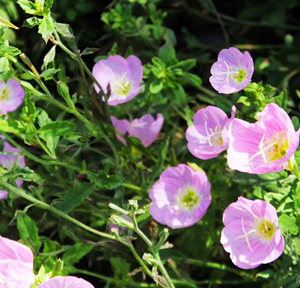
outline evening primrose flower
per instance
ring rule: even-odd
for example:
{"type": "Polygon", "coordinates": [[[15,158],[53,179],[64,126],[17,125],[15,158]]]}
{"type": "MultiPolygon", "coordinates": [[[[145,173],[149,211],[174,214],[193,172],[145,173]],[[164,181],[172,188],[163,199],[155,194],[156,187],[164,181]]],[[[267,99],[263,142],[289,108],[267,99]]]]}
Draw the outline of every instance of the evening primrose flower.
{"type": "MultiPolygon", "coordinates": [[[[130,134],[128,135],[138,138],[145,147],[147,147],[153,143],[157,137],[162,127],[164,120],[163,114],[158,113],[156,121],[151,114],[146,114],[140,118],[135,119],[131,122],[124,120],[119,120],[115,117],[111,115],[111,120],[113,125],[117,131],[124,135],[127,131],[130,134]]],[[[116,136],[119,141],[126,145],[125,139],[120,135],[116,132],[116,136]]]]}
{"type": "Polygon", "coordinates": [[[224,211],[223,218],[224,227],[221,234],[221,243],[226,251],[230,254],[230,258],[235,265],[242,269],[252,269],[262,264],[266,264],[271,262],[278,258],[282,253],[284,249],[284,238],[280,231],[278,224],[278,219],[276,209],[270,204],[262,200],[249,200],[240,196],[237,202],[230,204],[228,208],[224,211]]]}
{"type": "MultiPolygon", "coordinates": [[[[143,71],[142,66],[140,59],[133,55],[130,56],[126,59],[118,55],[113,55],[115,56],[110,56],[106,59],[101,60],[95,64],[93,68],[92,73],[102,88],[105,93],[107,93],[108,84],[110,84],[111,93],[108,101],[108,105],[115,106],[119,104],[127,102],[137,96],[141,89],[140,84],[142,80],[143,71]]],[[[98,94],[100,90],[99,87],[95,84],[95,89],[98,94]]]]}
{"type": "Polygon", "coordinates": [[[213,64],[211,68],[211,73],[212,75],[209,80],[214,89],[223,94],[228,94],[232,93],[237,92],[245,88],[251,81],[251,79],[254,69],[253,59],[247,51],[243,55],[237,48],[231,47],[229,49],[225,49],[221,50],[218,56],[218,61],[213,64]]]}
{"type": "Polygon", "coordinates": [[[33,255],[31,250],[26,246],[16,241],[11,240],[0,236],[0,288],[10,288],[15,287],[30,288],[34,282],[33,265],[33,255]]]}
{"type": "MultiPolygon", "coordinates": [[[[19,157],[19,163],[18,161],[19,166],[24,167],[25,167],[25,156],[11,155],[0,154],[0,165],[9,170],[10,169],[14,166],[15,160],[16,162],[19,157]]],[[[3,146],[4,144],[3,152],[21,152],[20,149],[16,148],[12,146],[7,142],[4,142],[3,146]]],[[[0,190],[0,199],[3,199],[7,197],[8,193],[8,191],[2,190],[0,190]]],[[[23,180],[19,179],[17,179],[16,182],[19,188],[22,186],[23,182],[23,180]]],[[[4,137],[0,135],[0,139],[4,137]]]]}
{"type": "Polygon", "coordinates": [[[211,201],[210,188],[210,184],[205,173],[199,170],[195,171],[185,164],[180,164],[176,167],[169,167],[162,173],[158,181],[150,188],[149,196],[152,201],[150,209],[150,213],[155,220],[174,229],[187,227],[192,225],[199,221],[204,215],[211,201]]]}
{"type": "Polygon", "coordinates": [[[212,106],[207,106],[206,108],[200,109],[196,113],[193,118],[194,122],[194,126],[188,127],[186,134],[186,138],[188,142],[188,148],[191,153],[196,157],[205,160],[218,156],[220,153],[228,148],[229,140],[227,134],[227,128],[235,116],[235,108],[233,105],[231,119],[228,119],[227,115],[223,112],[220,108],[212,106]]]}
{"type": "Polygon", "coordinates": [[[0,114],[6,114],[15,110],[23,103],[25,92],[18,82],[17,81],[13,79],[9,79],[6,83],[2,81],[0,81],[0,114]]]}
{"type": "Polygon", "coordinates": [[[38,288],[94,288],[94,286],[85,280],[81,278],[79,278],[72,276],[58,276],[50,279],[38,286],[38,288]]]}
{"type": "Polygon", "coordinates": [[[286,169],[288,165],[288,161],[293,155],[299,144],[299,129],[296,133],[292,122],[287,113],[275,103],[271,103],[259,114],[260,120],[254,123],[249,123],[239,119],[234,119],[229,126],[229,131],[228,166],[232,169],[254,174],[263,174],[271,172],[277,172],[286,169]]]}

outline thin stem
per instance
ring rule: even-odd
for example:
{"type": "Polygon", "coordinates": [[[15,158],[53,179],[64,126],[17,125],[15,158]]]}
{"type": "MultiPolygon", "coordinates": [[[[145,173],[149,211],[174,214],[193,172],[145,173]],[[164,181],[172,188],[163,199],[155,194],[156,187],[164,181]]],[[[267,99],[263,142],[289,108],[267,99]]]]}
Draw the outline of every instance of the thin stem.
{"type": "Polygon", "coordinates": [[[38,143],[41,147],[47,154],[50,158],[55,159],[55,155],[54,157],[52,154],[48,149],[42,142],[37,135],[36,137],[35,135],[35,138],[38,143]]]}

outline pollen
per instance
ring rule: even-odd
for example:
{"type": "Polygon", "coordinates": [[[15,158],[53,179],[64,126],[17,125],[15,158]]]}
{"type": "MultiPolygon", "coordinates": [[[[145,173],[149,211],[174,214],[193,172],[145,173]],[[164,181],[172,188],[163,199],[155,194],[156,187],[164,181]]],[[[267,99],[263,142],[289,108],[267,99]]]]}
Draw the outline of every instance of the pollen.
{"type": "Polygon", "coordinates": [[[187,189],[184,195],[183,195],[181,199],[181,203],[188,209],[191,210],[199,203],[200,197],[196,192],[194,189],[187,189]]]}
{"type": "Polygon", "coordinates": [[[257,226],[257,228],[256,230],[258,235],[262,237],[266,240],[271,240],[276,231],[275,225],[271,222],[268,220],[261,220],[257,226]]]}
{"type": "Polygon", "coordinates": [[[10,92],[9,88],[5,88],[1,90],[0,91],[0,101],[5,101],[10,99],[10,92]]]}
{"type": "Polygon", "coordinates": [[[239,69],[238,72],[233,75],[233,79],[238,82],[240,83],[243,82],[246,77],[247,74],[245,70],[239,69]]]}

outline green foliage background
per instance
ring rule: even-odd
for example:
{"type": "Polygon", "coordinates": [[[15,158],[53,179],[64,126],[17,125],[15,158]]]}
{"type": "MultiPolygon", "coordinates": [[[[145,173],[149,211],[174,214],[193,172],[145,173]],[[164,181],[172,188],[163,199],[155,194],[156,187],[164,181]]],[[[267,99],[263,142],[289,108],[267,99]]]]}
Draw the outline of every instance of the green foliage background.
{"type": "MultiPolygon", "coordinates": [[[[156,244],[164,227],[153,221],[147,209],[150,202],[147,191],[166,167],[188,162],[195,163],[206,172],[212,186],[212,202],[206,214],[200,222],[189,228],[170,231],[168,241],[175,246],[159,252],[176,287],[209,287],[224,286],[297,287],[296,279],[300,270],[299,258],[300,252],[299,228],[300,222],[300,186],[295,176],[286,171],[261,175],[252,175],[228,170],[225,153],[214,159],[203,161],[192,156],[186,148],[185,132],[197,110],[208,105],[218,106],[229,115],[233,104],[237,106],[237,117],[252,122],[266,103],[274,101],[289,112],[297,130],[299,126],[300,45],[299,0],[252,1],[174,0],[117,0],[113,1],[55,0],[50,13],[57,23],[68,23],[71,28],[51,23],[49,14],[27,15],[14,0],[0,0],[0,15],[22,28],[18,31],[6,30],[2,39],[9,39],[10,45],[18,48],[0,56],[9,58],[9,65],[2,59],[0,75],[5,78],[11,70],[12,59],[22,52],[26,54],[40,74],[54,100],[44,93],[40,83],[34,81],[34,74],[15,67],[14,74],[24,81],[22,85],[27,92],[24,106],[11,114],[11,121],[1,120],[1,130],[25,155],[28,169],[15,168],[5,174],[9,184],[14,185],[14,178],[24,178],[23,187],[27,194],[47,204],[47,208],[37,205],[29,205],[28,199],[13,196],[12,190],[7,201],[1,201],[0,234],[11,239],[22,239],[35,253],[35,273],[43,264],[46,273],[58,269],[57,257],[64,261],[63,275],[74,273],[88,280],[96,287],[156,287],[148,276],[143,284],[143,274],[137,270],[140,266],[127,248],[118,242],[97,236],[50,210],[54,209],[100,231],[107,232],[112,210],[107,206],[111,202],[129,210],[128,199],[135,199],[144,211],[137,219],[140,229],[156,244]],[[285,253],[272,263],[246,272],[234,267],[219,241],[222,228],[222,215],[225,208],[239,196],[264,199],[276,206],[280,219],[280,225],[286,241],[285,253]],[[99,60],[113,54],[127,55],[136,54],[144,64],[144,88],[142,94],[125,104],[110,108],[103,105],[100,96],[95,93],[90,79],[82,73],[80,65],[49,40],[53,27],[59,32],[63,43],[76,54],[79,49],[83,60],[90,69],[99,60]],[[244,91],[230,95],[220,95],[209,85],[210,68],[220,50],[230,46],[249,51],[255,62],[254,82],[263,82],[244,91]],[[134,119],[146,114],[163,113],[165,121],[159,138],[146,150],[136,138],[127,138],[127,147],[116,139],[108,115],[113,115],[120,119],[134,119]],[[76,114],[58,108],[56,101],[65,101],[71,107],[76,101],[76,114]],[[83,115],[89,121],[82,121],[78,114],[83,115]],[[23,23],[30,16],[36,17],[23,23]]],[[[141,257],[147,250],[145,243],[127,228],[125,234],[141,257]]],[[[294,156],[300,164],[299,149],[294,156]]]]}

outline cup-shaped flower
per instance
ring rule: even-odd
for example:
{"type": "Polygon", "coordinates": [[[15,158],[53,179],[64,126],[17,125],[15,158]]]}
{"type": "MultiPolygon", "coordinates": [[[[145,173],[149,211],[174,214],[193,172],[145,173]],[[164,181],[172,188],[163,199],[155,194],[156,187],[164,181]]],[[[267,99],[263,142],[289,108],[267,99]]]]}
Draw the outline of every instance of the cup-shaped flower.
{"type": "Polygon", "coordinates": [[[192,225],[199,221],[202,218],[211,202],[210,188],[210,184],[206,175],[202,170],[195,171],[185,164],[180,164],[176,167],[169,167],[162,173],[158,181],[150,188],[149,196],[152,201],[150,209],[150,213],[155,220],[174,229],[187,227],[192,225]]]}
{"type": "Polygon", "coordinates": [[[16,241],[11,240],[0,236],[0,288],[10,288],[15,287],[30,288],[34,282],[33,265],[33,255],[30,249],[26,246],[16,241]]]}
{"type": "Polygon", "coordinates": [[[188,142],[188,148],[191,153],[196,157],[205,160],[218,156],[220,153],[228,148],[229,141],[227,133],[227,128],[235,116],[235,108],[233,105],[232,111],[232,115],[229,120],[227,116],[220,108],[212,106],[207,106],[206,108],[200,109],[197,111],[193,118],[194,122],[194,126],[188,127],[186,134],[186,138],[188,142]]]}
{"type": "Polygon", "coordinates": [[[72,276],[58,276],[50,279],[38,286],[38,288],[94,288],[94,286],[85,280],[81,278],[79,278],[72,276]]]}
{"type": "Polygon", "coordinates": [[[278,224],[278,219],[276,209],[270,204],[262,200],[249,200],[240,196],[237,202],[230,204],[223,214],[223,222],[225,226],[222,231],[221,236],[221,242],[225,250],[230,253],[230,257],[233,263],[240,268],[245,269],[252,269],[262,264],[266,264],[271,262],[278,258],[282,253],[284,249],[284,238],[280,231],[278,224]]]}
{"type": "Polygon", "coordinates": [[[299,144],[299,129],[296,133],[292,122],[287,113],[281,108],[277,104],[271,103],[260,113],[260,120],[254,123],[249,123],[239,119],[234,119],[229,126],[229,133],[228,164],[230,168],[244,172],[255,174],[262,174],[272,172],[277,172],[285,169],[288,165],[288,161],[293,155],[299,144]]]}
{"type": "MultiPolygon", "coordinates": [[[[108,100],[108,105],[115,106],[119,104],[127,102],[137,96],[141,89],[141,84],[143,73],[142,64],[139,58],[133,55],[131,55],[126,59],[119,55],[109,56],[107,59],[101,60],[95,64],[93,68],[92,73],[102,88],[105,94],[109,83],[111,92],[110,96],[108,100]]],[[[95,89],[98,94],[100,90],[99,87],[95,84],[95,89]]]]}
{"type": "MultiPolygon", "coordinates": [[[[156,121],[149,113],[141,117],[142,118],[135,119],[131,122],[124,120],[119,120],[113,116],[111,116],[111,120],[114,127],[123,135],[128,131],[129,135],[140,139],[141,143],[146,147],[150,145],[154,142],[158,135],[162,127],[164,120],[163,114],[158,113],[156,121]]],[[[116,132],[116,136],[119,141],[126,145],[125,139],[116,132]]]]}
{"type": "Polygon", "coordinates": [[[228,94],[232,93],[237,92],[245,88],[251,81],[251,79],[254,69],[253,59],[247,51],[243,55],[237,48],[231,47],[229,49],[225,49],[221,50],[218,56],[218,61],[213,64],[211,68],[211,73],[212,75],[209,80],[214,89],[223,94],[228,94]]]}
{"type": "Polygon", "coordinates": [[[25,92],[18,82],[17,81],[13,79],[9,79],[6,84],[4,81],[0,81],[0,114],[6,114],[15,110],[23,103],[25,92]]]}
{"type": "MultiPolygon", "coordinates": [[[[19,166],[24,167],[25,167],[25,156],[11,155],[0,154],[0,165],[9,170],[10,169],[14,166],[15,160],[16,162],[19,157],[19,163],[18,161],[19,166]]],[[[3,146],[4,144],[3,152],[12,152],[16,153],[21,152],[20,149],[16,148],[12,146],[7,142],[4,142],[3,146]]],[[[8,192],[4,190],[0,190],[0,199],[3,199],[7,197],[8,193],[8,192]]],[[[23,183],[23,180],[19,179],[17,179],[16,182],[19,188],[20,187],[21,187],[23,183]]],[[[1,138],[4,136],[0,137],[1,138]]]]}

